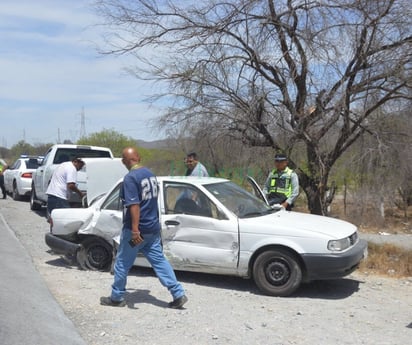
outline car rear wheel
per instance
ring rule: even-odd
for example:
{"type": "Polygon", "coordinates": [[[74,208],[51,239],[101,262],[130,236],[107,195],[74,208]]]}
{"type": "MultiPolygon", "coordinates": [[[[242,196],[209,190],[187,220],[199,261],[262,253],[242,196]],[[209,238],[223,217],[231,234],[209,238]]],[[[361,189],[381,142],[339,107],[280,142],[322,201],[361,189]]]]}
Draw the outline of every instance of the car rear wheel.
{"type": "Polygon", "coordinates": [[[82,269],[98,271],[109,271],[112,261],[112,254],[113,250],[111,245],[104,240],[98,237],[86,237],[81,243],[82,247],[77,253],[77,260],[79,264],[82,269]]]}
{"type": "Polygon", "coordinates": [[[21,199],[21,195],[19,194],[16,181],[13,182],[12,196],[13,200],[18,201],[21,199]]]}
{"type": "Polygon", "coordinates": [[[273,296],[289,296],[299,287],[302,281],[302,270],[295,255],[283,249],[271,249],[260,254],[255,261],[253,267],[253,277],[256,284],[263,293],[273,296]]]}
{"type": "Polygon", "coordinates": [[[34,211],[36,210],[40,210],[41,209],[41,205],[37,202],[37,199],[34,184],[32,184],[32,187],[30,197],[30,209],[34,211]]]}

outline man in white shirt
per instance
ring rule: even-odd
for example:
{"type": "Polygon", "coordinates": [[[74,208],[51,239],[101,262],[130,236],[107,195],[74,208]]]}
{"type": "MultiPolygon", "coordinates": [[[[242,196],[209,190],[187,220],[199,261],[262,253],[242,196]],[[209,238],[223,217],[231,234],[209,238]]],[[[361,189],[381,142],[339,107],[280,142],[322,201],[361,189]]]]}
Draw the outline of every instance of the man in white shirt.
{"type": "Polygon", "coordinates": [[[48,196],[47,209],[48,213],[48,217],[50,217],[52,210],[58,208],[69,208],[70,206],[68,200],[68,191],[70,190],[76,192],[82,198],[85,194],[79,190],[76,185],[77,177],[77,172],[84,166],[85,162],[81,158],[76,158],[71,161],[62,163],[58,166],[54,172],[47,190],[46,193],[48,196]]]}
{"type": "Polygon", "coordinates": [[[203,164],[198,161],[198,157],[196,153],[194,152],[193,152],[186,155],[186,165],[187,167],[186,176],[207,177],[209,176],[207,170],[203,164]]]}

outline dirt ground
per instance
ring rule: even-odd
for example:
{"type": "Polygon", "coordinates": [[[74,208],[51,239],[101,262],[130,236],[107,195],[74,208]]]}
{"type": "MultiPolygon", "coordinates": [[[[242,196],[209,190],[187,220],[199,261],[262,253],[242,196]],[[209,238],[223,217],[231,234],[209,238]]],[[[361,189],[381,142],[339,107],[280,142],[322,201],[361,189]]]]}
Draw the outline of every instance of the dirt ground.
{"type": "Polygon", "coordinates": [[[347,344],[402,345],[410,343],[412,336],[412,277],[399,279],[363,274],[357,272],[343,279],[337,280],[313,282],[302,286],[293,296],[286,298],[269,297],[261,295],[252,281],[231,277],[181,272],[176,273],[185,288],[189,301],[182,310],[168,309],[167,304],[171,298],[166,289],[162,287],[150,269],[133,268],[128,280],[127,306],[123,308],[112,308],[99,305],[100,296],[109,295],[113,277],[108,273],[78,270],[77,266],[66,263],[61,257],[50,253],[43,238],[48,229],[44,212],[31,212],[27,201],[18,202],[8,199],[0,201],[0,212],[30,254],[37,269],[46,282],[50,290],[89,345],[128,344],[244,344],[271,344],[275,345],[298,344],[347,344]]]}

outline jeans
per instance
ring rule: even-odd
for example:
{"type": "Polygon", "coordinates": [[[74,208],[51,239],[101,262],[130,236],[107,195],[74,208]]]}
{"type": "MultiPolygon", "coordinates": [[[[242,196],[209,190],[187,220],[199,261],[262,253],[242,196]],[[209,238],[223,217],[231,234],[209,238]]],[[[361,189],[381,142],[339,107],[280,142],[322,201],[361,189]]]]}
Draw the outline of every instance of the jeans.
{"type": "Polygon", "coordinates": [[[68,201],[64,199],[56,197],[57,196],[52,195],[48,195],[47,206],[47,217],[49,218],[53,209],[64,208],[70,208],[70,205],[68,201]]]}
{"type": "Polygon", "coordinates": [[[3,194],[3,198],[6,198],[6,191],[4,183],[4,176],[2,175],[0,175],[0,187],[3,194]]]}
{"type": "Polygon", "coordinates": [[[114,281],[112,288],[111,299],[114,301],[123,301],[127,282],[127,275],[133,264],[136,257],[139,252],[143,253],[150,263],[162,285],[166,287],[172,295],[174,300],[183,296],[185,293],[183,288],[177,280],[173,269],[163,253],[160,238],[160,233],[144,234],[144,241],[141,243],[133,247],[128,243],[131,238],[131,230],[123,227],[119,248],[118,250],[114,267],[114,281]]]}

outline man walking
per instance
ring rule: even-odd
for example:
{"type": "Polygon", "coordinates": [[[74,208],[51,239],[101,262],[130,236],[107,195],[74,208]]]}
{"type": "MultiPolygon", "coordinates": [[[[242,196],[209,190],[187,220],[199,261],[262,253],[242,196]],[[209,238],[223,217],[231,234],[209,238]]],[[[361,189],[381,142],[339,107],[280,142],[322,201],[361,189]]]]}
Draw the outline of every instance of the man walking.
{"type": "Polygon", "coordinates": [[[136,149],[132,147],[128,147],[123,150],[122,157],[123,164],[128,168],[129,172],[124,178],[122,189],[123,204],[125,209],[120,243],[114,267],[114,280],[110,297],[100,297],[100,304],[107,306],[122,307],[126,305],[124,298],[128,273],[138,253],[142,252],[150,263],[162,285],[167,287],[174,300],[168,304],[170,308],[181,308],[188,300],[182,286],[177,280],[174,272],[170,264],[165,257],[162,250],[160,235],[159,211],[157,202],[158,186],[156,177],[149,169],[140,165],[140,157],[136,149]]]}

